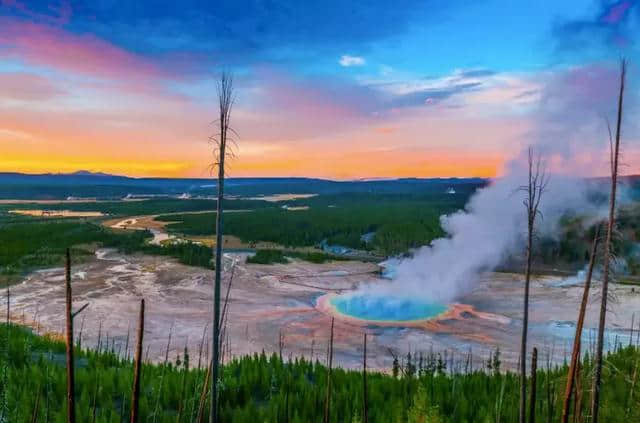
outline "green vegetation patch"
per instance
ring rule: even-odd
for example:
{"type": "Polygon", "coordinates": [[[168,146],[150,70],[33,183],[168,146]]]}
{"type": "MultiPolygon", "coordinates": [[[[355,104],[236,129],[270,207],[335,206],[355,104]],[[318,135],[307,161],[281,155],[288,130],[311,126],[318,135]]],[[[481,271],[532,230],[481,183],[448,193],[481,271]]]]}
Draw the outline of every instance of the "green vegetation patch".
{"type": "MultiPolygon", "coordinates": [[[[394,375],[371,372],[367,376],[368,412],[370,422],[512,422],[518,419],[519,378],[517,374],[495,371],[495,361],[475,365],[476,371],[463,371],[468,364],[464,357],[452,364],[462,373],[450,374],[451,361],[443,354],[414,354],[402,359],[403,364],[394,366],[394,375]]],[[[234,359],[221,368],[221,421],[236,422],[317,422],[323,419],[328,370],[321,363],[298,358],[286,362],[274,354],[270,356],[263,353],[234,359]]],[[[0,363],[8,372],[2,374],[0,405],[8,411],[7,422],[29,422],[36,410],[40,421],[66,421],[66,374],[63,342],[37,336],[22,328],[0,324],[1,346],[0,363]]],[[[102,345],[101,352],[76,350],[75,387],[77,422],[91,422],[94,412],[98,423],[127,421],[130,412],[133,363],[125,355],[124,344],[115,347],[102,345]]],[[[143,364],[141,381],[140,420],[168,423],[195,421],[206,372],[205,356],[185,349],[176,360],[157,365],[143,364]]],[[[608,422],[640,422],[640,396],[634,383],[635,370],[640,360],[640,350],[629,345],[606,357],[601,395],[601,420],[608,422]]],[[[361,371],[349,371],[338,368],[332,370],[331,422],[361,422],[364,395],[361,371]]],[[[538,393],[536,409],[537,421],[559,421],[567,370],[564,366],[538,371],[536,389],[538,393]]],[[[591,360],[586,357],[583,370],[582,414],[589,415],[591,360]]]]}
{"type": "Polygon", "coordinates": [[[25,218],[14,221],[10,224],[0,223],[0,277],[11,283],[15,282],[26,272],[36,269],[64,265],[65,248],[71,248],[72,260],[77,263],[91,257],[98,246],[117,249],[126,254],[137,252],[175,257],[183,264],[212,268],[212,249],[192,242],[170,244],[161,246],[148,244],[148,240],[153,236],[147,231],[121,231],[117,232],[88,221],[71,219],[41,219],[25,218]]]}
{"type": "Polygon", "coordinates": [[[256,251],[255,255],[247,257],[247,263],[256,264],[266,264],[283,263],[287,263],[288,261],[281,250],[273,249],[260,249],[256,251]]]}
{"type": "MultiPolygon", "coordinates": [[[[236,236],[248,243],[263,241],[273,242],[286,247],[318,246],[324,240],[331,245],[339,245],[356,249],[371,250],[387,255],[405,252],[409,249],[427,244],[432,240],[443,235],[439,219],[440,215],[452,212],[464,206],[462,201],[436,197],[409,197],[401,195],[353,195],[317,197],[289,202],[295,205],[311,204],[310,209],[292,211],[277,207],[256,209],[250,213],[229,213],[224,216],[224,234],[236,236]],[[362,239],[362,234],[376,232],[369,244],[362,239]]],[[[172,222],[167,227],[168,231],[188,235],[214,235],[214,213],[158,216],[158,220],[172,222]]]]}
{"type": "Polygon", "coordinates": [[[286,251],[285,255],[289,257],[296,258],[309,262],[313,263],[320,264],[332,261],[346,261],[351,259],[349,257],[332,255],[324,253],[318,252],[310,252],[290,251],[286,251]]]}

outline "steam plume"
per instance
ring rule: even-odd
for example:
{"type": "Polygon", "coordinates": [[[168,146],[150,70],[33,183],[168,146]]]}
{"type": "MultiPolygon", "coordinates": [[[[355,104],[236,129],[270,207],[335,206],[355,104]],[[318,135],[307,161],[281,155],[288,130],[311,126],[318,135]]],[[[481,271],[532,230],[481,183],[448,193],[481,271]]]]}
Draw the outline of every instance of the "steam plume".
{"type": "MultiPolygon", "coordinates": [[[[504,176],[493,181],[489,186],[478,191],[470,200],[464,210],[441,218],[442,227],[449,236],[438,239],[414,252],[413,257],[402,261],[397,267],[395,279],[387,284],[376,284],[362,288],[373,294],[389,296],[419,296],[427,300],[452,301],[472,288],[480,272],[495,269],[507,256],[523,252],[522,234],[526,227],[523,194],[517,190],[527,179],[527,164],[523,154],[508,162],[504,176]]],[[[615,105],[615,68],[591,67],[568,70],[549,79],[540,95],[539,111],[535,113],[536,130],[527,136],[526,143],[545,157],[550,175],[550,182],[541,202],[541,210],[545,218],[536,224],[540,235],[553,234],[562,215],[573,212],[604,216],[606,212],[588,199],[588,184],[584,178],[572,175],[588,175],[594,168],[607,170],[608,148],[604,116],[610,115],[610,108],[615,105]]]]}

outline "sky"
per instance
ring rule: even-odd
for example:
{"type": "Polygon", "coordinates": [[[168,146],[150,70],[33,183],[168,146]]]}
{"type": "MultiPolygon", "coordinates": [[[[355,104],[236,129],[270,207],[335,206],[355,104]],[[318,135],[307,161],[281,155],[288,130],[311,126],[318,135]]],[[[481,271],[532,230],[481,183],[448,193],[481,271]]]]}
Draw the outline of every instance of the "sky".
{"type": "Polygon", "coordinates": [[[113,0],[77,1],[0,0],[0,172],[61,173],[85,170],[134,176],[209,177],[213,157],[209,137],[216,132],[217,97],[216,84],[223,70],[234,75],[235,100],[231,120],[235,132],[234,157],[226,168],[229,176],[306,176],[339,179],[398,177],[492,177],[502,175],[510,160],[530,144],[555,147],[550,162],[567,172],[606,175],[607,118],[613,120],[619,59],[624,56],[629,60],[627,125],[624,134],[624,173],[640,173],[636,104],[640,94],[635,84],[640,57],[640,0],[479,1],[395,0],[390,8],[387,0],[327,0],[322,3],[284,0],[154,1],[117,2],[113,0]]]}

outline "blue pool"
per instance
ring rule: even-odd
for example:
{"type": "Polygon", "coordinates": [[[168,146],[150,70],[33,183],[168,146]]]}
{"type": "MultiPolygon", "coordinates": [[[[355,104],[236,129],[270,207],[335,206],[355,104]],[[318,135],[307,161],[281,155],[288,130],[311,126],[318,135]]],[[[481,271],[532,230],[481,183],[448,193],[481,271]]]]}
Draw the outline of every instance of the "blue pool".
{"type": "Polygon", "coordinates": [[[429,319],[435,317],[447,310],[447,306],[439,303],[433,303],[417,299],[384,296],[375,296],[363,294],[346,294],[332,298],[330,301],[337,311],[342,314],[365,320],[382,321],[405,321],[429,319]]]}

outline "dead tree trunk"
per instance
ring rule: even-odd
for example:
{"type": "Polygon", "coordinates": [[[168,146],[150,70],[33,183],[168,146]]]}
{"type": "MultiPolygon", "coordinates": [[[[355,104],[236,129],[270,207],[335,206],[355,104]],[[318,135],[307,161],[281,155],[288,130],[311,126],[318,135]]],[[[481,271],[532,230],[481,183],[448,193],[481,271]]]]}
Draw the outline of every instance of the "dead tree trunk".
{"type": "Polygon", "coordinates": [[[533,243],[535,224],[536,219],[539,213],[539,206],[542,195],[546,189],[548,181],[542,160],[540,156],[534,159],[534,154],[532,148],[528,149],[528,184],[520,189],[527,194],[524,202],[527,212],[527,236],[526,259],[523,322],[519,363],[520,369],[520,392],[519,423],[526,423],[526,359],[528,328],[529,298],[533,251],[533,243]]]}
{"type": "Polygon", "coordinates": [[[581,373],[581,363],[579,360],[576,365],[575,376],[575,380],[574,389],[576,398],[574,402],[574,416],[573,423],[582,423],[582,401],[583,395],[581,373]]]}
{"type": "Polygon", "coordinates": [[[8,373],[9,363],[11,359],[10,348],[11,343],[10,340],[11,336],[10,317],[10,288],[7,280],[6,294],[7,292],[6,313],[6,340],[4,352],[5,356],[4,358],[7,364],[3,366],[2,385],[0,388],[0,421],[6,421],[8,418],[8,397],[7,393],[8,389],[8,373]]]}
{"type": "Polygon", "coordinates": [[[198,423],[204,423],[204,417],[207,394],[209,390],[209,385],[211,377],[212,367],[212,363],[210,360],[207,370],[204,383],[199,402],[199,406],[196,421],[198,423]]]}
{"type": "Polygon", "coordinates": [[[67,247],[66,252],[65,281],[66,279],[66,356],[67,378],[67,419],[68,423],[75,423],[75,398],[74,394],[75,388],[74,378],[73,329],[71,275],[71,267],[70,252],[67,247]]]}
{"type": "Polygon", "coordinates": [[[365,332],[364,337],[363,360],[363,417],[362,419],[363,423],[368,423],[368,403],[367,380],[367,335],[365,332]]]}
{"type": "Polygon", "coordinates": [[[328,358],[327,383],[325,404],[324,417],[324,423],[329,423],[330,421],[331,383],[332,369],[333,351],[334,329],[334,318],[332,318],[331,323],[331,327],[328,358]]]}
{"type": "Polygon", "coordinates": [[[39,404],[40,400],[41,392],[40,386],[38,386],[36,396],[34,407],[32,412],[31,423],[37,423],[38,419],[39,411],[39,404]]]}
{"type": "Polygon", "coordinates": [[[132,391],[132,397],[131,416],[130,423],[137,423],[138,419],[138,412],[141,376],[142,360],[142,354],[144,330],[145,299],[141,299],[140,306],[140,312],[138,326],[138,332],[135,356],[134,373],[134,379],[132,391]]]}
{"type": "Polygon", "coordinates": [[[232,78],[228,74],[223,74],[218,85],[219,115],[219,133],[210,139],[216,143],[218,175],[217,186],[218,190],[217,197],[216,228],[215,263],[215,276],[213,302],[213,336],[212,343],[213,351],[211,399],[210,406],[210,423],[219,423],[218,407],[220,344],[220,301],[222,258],[223,206],[225,170],[224,164],[227,152],[228,131],[233,131],[230,127],[230,117],[234,99],[232,78]]]}
{"type": "Polygon", "coordinates": [[[537,382],[537,357],[538,355],[537,348],[534,347],[533,350],[531,364],[531,390],[530,394],[529,415],[529,423],[535,423],[535,408],[536,404],[537,382]]]}
{"type": "Polygon", "coordinates": [[[616,129],[615,142],[611,143],[611,183],[609,207],[609,219],[608,219],[606,240],[604,250],[603,275],[600,312],[595,363],[592,402],[591,407],[592,423],[598,423],[599,406],[601,383],[603,358],[604,338],[604,332],[606,323],[606,319],[608,292],[610,273],[610,263],[612,252],[612,243],[615,219],[616,198],[617,184],[619,151],[623,110],[623,105],[626,71],[626,61],[623,59],[621,63],[617,118],[616,129]]]}
{"type": "Polygon", "coordinates": [[[595,231],[587,275],[585,281],[584,289],[577,322],[570,365],[568,370],[567,381],[563,406],[562,423],[568,423],[569,419],[569,410],[576,377],[576,373],[581,354],[581,339],[587,307],[593,271],[596,259],[599,236],[599,229],[600,225],[597,225],[595,231]]]}

